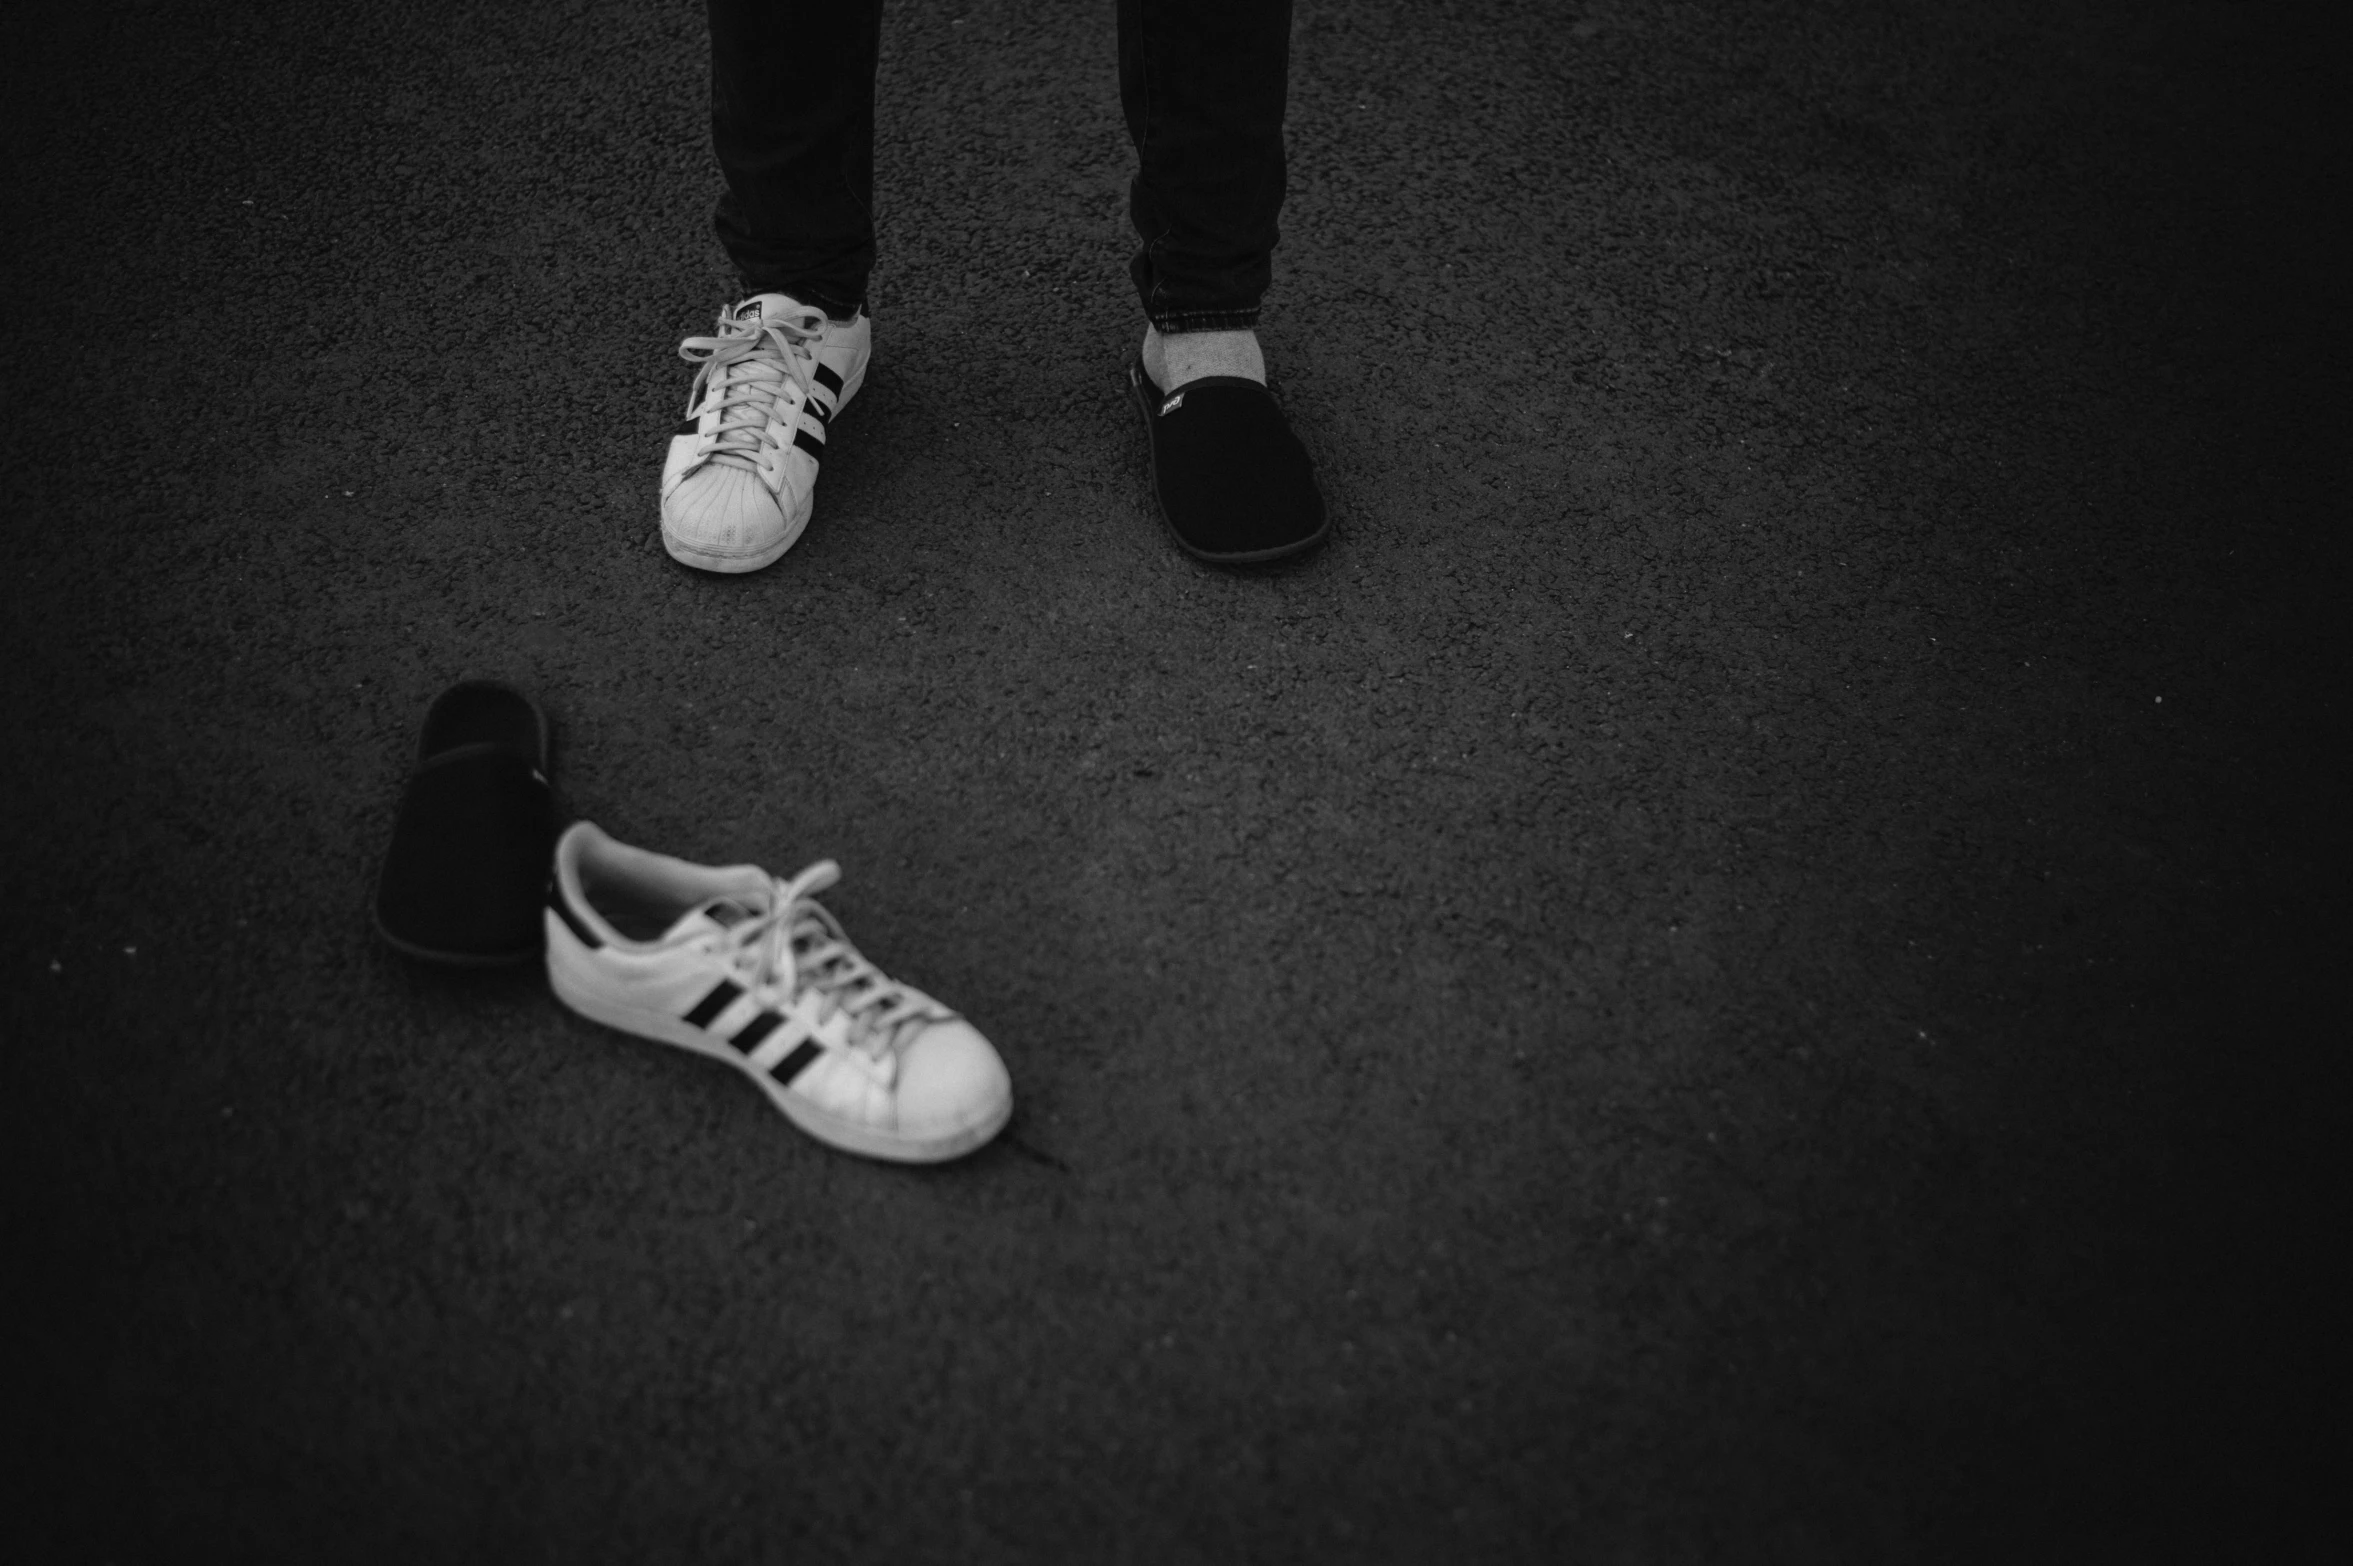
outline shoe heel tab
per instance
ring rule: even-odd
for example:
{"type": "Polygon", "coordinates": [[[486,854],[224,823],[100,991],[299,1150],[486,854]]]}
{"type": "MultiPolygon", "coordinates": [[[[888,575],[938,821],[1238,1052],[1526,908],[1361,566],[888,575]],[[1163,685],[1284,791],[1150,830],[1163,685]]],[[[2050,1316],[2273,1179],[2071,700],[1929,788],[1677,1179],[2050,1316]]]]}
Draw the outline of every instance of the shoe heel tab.
{"type": "Polygon", "coordinates": [[[592,823],[584,820],[573,823],[561,836],[552,859],[546,899],[548,908],[583,945],[593,950],[610,944],[617,936],[596,913],[584,893],[580,873],[581,857],[610,847],[614,840],[592,823]]]}
{"type": "Polygon", "coordinates": [[[562,856],[569,849],[575,852],[590,845],[602,845],[613,841],[610,836],[592,822],[582,819],[573,821],[564,831],[557,846],[557,853],[562,856]]]}
{"type": "Polygon", "coordinates": [[[582,946],[590,950],[599,950],[609,943],[591,922],[594,913],[577,905],[557,880],[551,879],[546,900],[548,910],[582,946]]]}

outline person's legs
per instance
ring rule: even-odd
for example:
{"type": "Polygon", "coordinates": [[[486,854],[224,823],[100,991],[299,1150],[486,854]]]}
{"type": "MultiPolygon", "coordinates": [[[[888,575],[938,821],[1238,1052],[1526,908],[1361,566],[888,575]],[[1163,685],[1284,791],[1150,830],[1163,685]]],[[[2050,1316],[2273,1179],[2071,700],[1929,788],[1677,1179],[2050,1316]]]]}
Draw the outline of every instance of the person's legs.
{"type": "Polygon", "coordinates": [[[873,114],[882,0],[707,0],[712,50],[712,142],[727,185],[715,212],[714,229],[742,278],[745,294],[783,293],[846,320],[862,305],[875,250],[872,210],[873,114]]]}
{"type": "Polygon", "coordinates": [[[1321,544],[1330,528],[1311,460],[1265,385],[1265,365],[1254,330],[1270,273],[1285,179],[1282,125],[1287,89],[1290,0],[1119,0],[1120,76],[1124,111],[1141,166],[1131,189],[1131,215],[1141,244],[1130,271],[1150,327],[1129,378],[1150,442],[1153,487],[1163,517],[1181,548],[1218,564],[1242,564],[1290,557],[1321,544]]]}
{"type": "Polygon", "coordinates": [[[862,308],[875,249],[872,210],[873,105],[882,0],[708,0],[712,53],[712,141],[727,184],[714,223],[748,296],[722,312],[713,334],[686,338],[680,354],[700,366],[686,418],[671,435],[661,481],[661,537],[672,557],[703,570],[737,572],[760,569],[792,547],[809,521],[818,471],[836,418],[861,386],[871,354],[871,325],[862,308]]]}
{"type": "Polygon", "coordinates": [[[1119,0],[1119,65],[1124,112],[1141,165],[1131,188],[1131,216],[1141,244],[1130,271],[1150,327],[1143,352],[1148,373],[1166,390],[1203,375],[1222,374],[1263,381],[1264,369],[1253,329],[1269,282],[1285,176],[1282,124],[1286,98],[1291,0],[1119,0]]]}

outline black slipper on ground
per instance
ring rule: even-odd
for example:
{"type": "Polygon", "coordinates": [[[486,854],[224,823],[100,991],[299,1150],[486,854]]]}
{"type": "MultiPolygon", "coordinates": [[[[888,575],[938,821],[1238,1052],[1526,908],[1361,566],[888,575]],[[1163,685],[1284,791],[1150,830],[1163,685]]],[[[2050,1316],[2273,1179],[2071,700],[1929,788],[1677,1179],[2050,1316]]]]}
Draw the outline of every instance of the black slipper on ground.
{"type": "Polygon", "coordinates": [[[1311,461],[1268,388],[1246,378],[1219,376],[1194,379],[1167,396],[1149,379],[1139,359],[1130,364],[1131,387],[1145,419],[1154,491],[1164,520],[1179,546],[1198,558],[1223,565],[1272,561],[1302,553],[1324,542],[1330,527],[1311,461]]]}
{"type": "Polygon", "coordinates": [[[555,810],[547,777],[548,733],[544,717],[529,699],[502,684],[470,680],[451,687],[434,700],[423,722],[417,768],[405,788],[377,890],[374,920],[383,939],[407,955],[442,963],[485,966],[530,960],[542,950],[542,918],[555,834],[555,810]]]}

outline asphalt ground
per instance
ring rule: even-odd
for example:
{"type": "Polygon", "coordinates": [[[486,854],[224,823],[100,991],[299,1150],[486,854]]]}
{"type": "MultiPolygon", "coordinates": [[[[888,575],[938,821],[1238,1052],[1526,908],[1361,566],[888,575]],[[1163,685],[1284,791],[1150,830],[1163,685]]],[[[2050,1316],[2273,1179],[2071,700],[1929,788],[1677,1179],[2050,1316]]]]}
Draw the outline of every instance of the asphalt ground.
{"type": "Polygon", "coordinates": [[[19,4],[5,18],[6,967],[17,1517],[37,1559],[466,1560],[2079,1560],[2198,1539],[2212,1558],[2287,1559],[2291,1500],[2325,1493],[2296,1419],[2337,1407],[2302,1330],[2320,1323],[2346,1007],[2343,275],[2320,238],[2345,162],[2312,110],[2332,78],[2303,10],[2217,3],[1300,3],[1292,75],[1292,187],[1262,339],[1338,518],[1331,547],[1293,569],[1224,574],[1181,557],[1153,520],[1122,366],[1135,345],[1110,6],[1006,0],[891,10],[883,65],[876,371],[836,431],[808,537],[772,571],[726,580],[675,567],[655,538],[655,473],[691,373],[673,354],[730,293],[713,241],[697,6],[19,4]],[[572,1018],[529,971],[465,978],[411,966],[372,939],[366,902],[424,704],[460,675],[512,678],[551,711],[566,806],[628,840],[702,860],[844,864],[833,905],[871,956],[961,1008],[1001,1044],[1020,1102],[1010,1134],[962,1165],[910,1172],[829,1153],[722,1069],[572,1018]]]}

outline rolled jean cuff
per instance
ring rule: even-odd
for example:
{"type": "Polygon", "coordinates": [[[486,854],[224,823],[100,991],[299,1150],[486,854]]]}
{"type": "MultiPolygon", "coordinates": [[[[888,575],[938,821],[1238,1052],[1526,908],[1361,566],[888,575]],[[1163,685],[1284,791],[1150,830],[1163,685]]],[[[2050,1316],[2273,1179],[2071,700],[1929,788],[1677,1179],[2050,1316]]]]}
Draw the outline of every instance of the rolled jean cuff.
{"type": "Polygon", "coordinates": [[[1193,311],[1151,316],[1151,324],[1164,335],[1198,332],[1255,329],[1261,311],[1256,306],[1244,309],[1193,311]]]}
{"type": "Polygon", "coordinates": [[[829,316],[839,319],[853,318],[864,306],[864,298],[842,299],[839,290],[821,285],[810,285],[788,280],[768,280],[738,272],[746,296],[763,293],[782,293],[801,303],[824,310],[829,316]]]}

